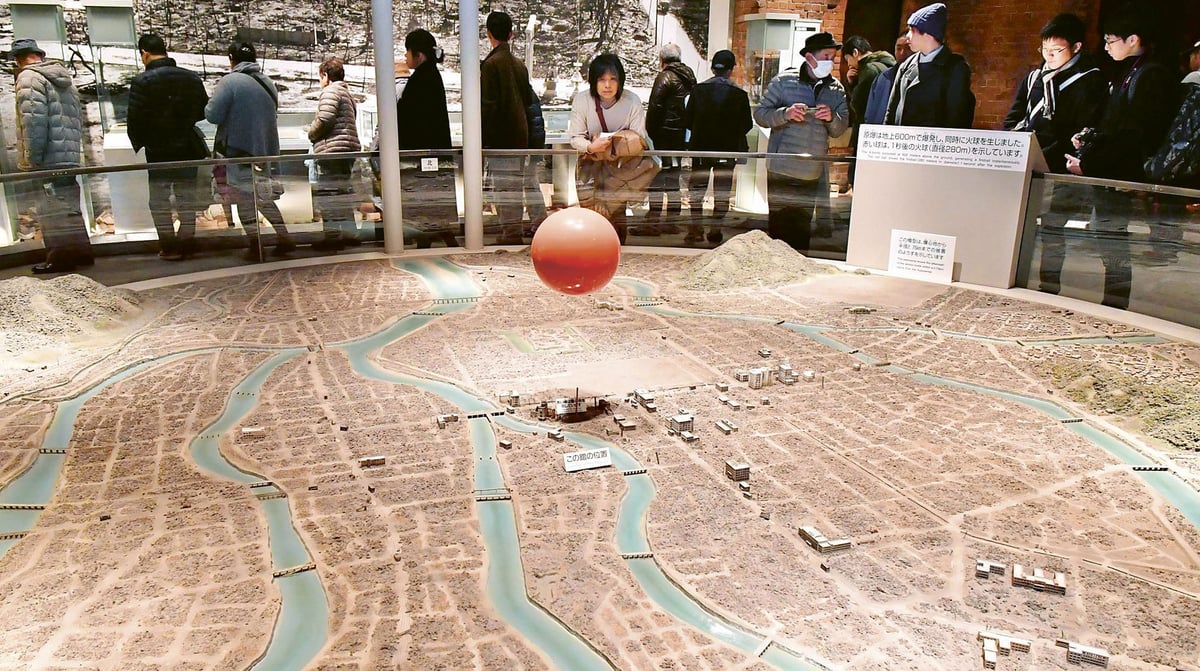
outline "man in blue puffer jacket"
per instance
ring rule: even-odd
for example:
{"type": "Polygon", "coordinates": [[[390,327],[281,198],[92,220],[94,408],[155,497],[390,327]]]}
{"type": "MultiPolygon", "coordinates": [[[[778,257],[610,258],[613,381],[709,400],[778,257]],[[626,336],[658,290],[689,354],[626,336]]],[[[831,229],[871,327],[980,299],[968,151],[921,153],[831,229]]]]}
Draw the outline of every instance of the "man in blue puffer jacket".
{"type": "MultiPolygon", "coordinates": [[[[849,129],[849,112],[844,87],[833,75],[833,60],[840,46],[829,33],[817,33],[807,38],[801,53],[806,62],[798,69],[788,69],[773,78],[754,113],[755,123],[770,130],[769,153],[828,155],[829,140],[840,136],[849,129]]],[[[774,157],[768,160],[768,199],[769,205],[768,232],[772,237],[783,240],[797,250],[808,250],[814,219],[821,225],[829,218],[829,180],[827,164],[802,158],[774,157]]]]}
{"type": "MultiPolygon", "coordinates": [[[[15,88],[18,137],[18,169],[25,172],[80,167],[82,148],[82,108],[79,95],[64,64],[56,60],[47,60],[34,39],[15,39],[10,52],[17,65],[15,88]]],[[[47,253],[46,262],[32,266],[34,274],[71,272],[79,265],[91,265],[93,261],[89,238],[82,215],[79,185],[75,176],[60,176],[34,181],[31,186],[39,197],[38,219],[42,226],[43,240],[47,253]]]]}

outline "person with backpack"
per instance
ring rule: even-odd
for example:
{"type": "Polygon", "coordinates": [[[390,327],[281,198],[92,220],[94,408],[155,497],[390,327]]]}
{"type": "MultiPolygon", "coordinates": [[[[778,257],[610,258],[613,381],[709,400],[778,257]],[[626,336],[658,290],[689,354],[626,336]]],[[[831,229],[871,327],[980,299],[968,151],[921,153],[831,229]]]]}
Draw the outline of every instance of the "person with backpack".
{"type": "MultiPolygon", "coordinates": [[[[156,34],[143,34],[138,41],[138,48],[145,70],[134,78],[130,84],[127,117],[127,133],[135,152],[144,148],[147,163],[206,159],[210,153],[203,134],[195,124],[203,119],[208,96],[198,74],[177,66],[176,61],[168,56],[164,41],[156,34]]],[[[194,168],[148,169],[149,206],[160,244],[159,258],[177,262],[189,256],[195,251],[194,233],[197,210],[206,208],[209,201],[206,186],[197,182],[198,169],[194,168]],[[173,194],[181,225],[176,235],[171,198],[173,194]]]]}
{"type": "MultiPolygon", "coordinates": [[[[280,150],[277,122],[278,94],[275,85],[259,66],[255,47],[249,42],[233,40],[228,49],[230,72],[222,77],[205,109],[205,119],[217,126],[214,147],[215,154],[230,158],[278,155],[280,150]]],[[[228,197],[238,208],[241,221],[247,237],[249,248],[246,258],[254,263],[264,261],[257,216],[260,211],[274,227],[277,241],[271,254],[284,257],[296,248],[275,201],[281,195],[267,165],[247,163],[224,165],[228,197]]]]}
{"type": "MultiPolygon", "coordinates": [[[[1073,14],[1065,13],[1053,17],[1041,31],[1041,53],[1045,62],[1020,81],[1014,102],[1004,121],[1004,130],[1034,133],[1051,172],[1062,174],[1066,172],[1066,154],[1073,150],[1071,139],[1085,128],[1093,126],[1098,122],[1107,94],[1107,81],[1083,49],[1086,27],[1082,19],[1073,14]]],[[[1082,209],[1091,210],[1090,191],[1087,187],[1055,183],[1053,187],[1050,209],[1040,215],[1039,237],[1042,243],[1039,290],[1057,294],[1060,289],[1061,271],[1066,252],[1064,230],[1067,221],[1082,209]]]]}

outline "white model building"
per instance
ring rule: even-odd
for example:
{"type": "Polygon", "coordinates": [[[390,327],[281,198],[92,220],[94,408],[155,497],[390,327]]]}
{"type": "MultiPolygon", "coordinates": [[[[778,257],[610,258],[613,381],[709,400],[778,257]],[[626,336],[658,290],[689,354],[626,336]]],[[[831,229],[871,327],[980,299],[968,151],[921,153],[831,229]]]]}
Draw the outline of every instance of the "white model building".
{"type": "Polygon", "coordinates": [[[729,383],[716,383],[716,389],[720,392],[727,392],[729,389],[729,383]]]}
{"type": "Polygon", "coordinates": [[[1056,639],[1056,646],[1067,648],[1067,656],[1068,662],[1075,664],[1090,664],[1102,667],[1107,667],[1110,657],[1108,651],[1102,648],[1086,646],[1078,643],[1061,639],[1056,639]]]}
{"type": "Polygon", "coordinates": [[[810,526],[801,526],[798,530],[801,537],[804,542],[814,549],[823,554],[843,550],[850,549],[851,543],[847,537],[830,541],[817,528],[810,526]]]}
{"type": "Polygon", "coordinates": [[[727,424],[726,420],[720,419],[715,421],[715,425],[723,434],[728,435],[733,432],[733,428],[727,424]]]}
{"type": "Polygon", "coordinates": [[[759,367],[748,370],[748,384],[751,389],[759,389],[772,385],[773,375],[773,371],[769,368],[763,367],[759,367]]]}
{"type": "Polygon", "coordinates": [[[680,431],[680,436],[684,441],[688,443],[698,441],[699,437],[694,434],[690,431],[680,431]]]}
{"type": "Polygon", "coordinates": [[[241,435],[245,438],[262,438],[265,434],[265,428],[260,426],[250,426],[241,428],[241,435]]]}
{"type": "Polygon", "coordinates": [[[996,669],[997,655],[1009,656],[1013,651],[1028,653],[1031,649],[1032,641],[1006,635],[1001,633],[989,631],[980,631],[976,639],[982,642],[983,654],[983,664],[985,669],[996,669]]]}
{"type": "Polygon", "coordinates": [[[648,412],[655,412],[657,408],[655,401],[655,395],[647,390],[643,389],[637,389],[634,393],[634,397],[637,403],[643,406],[648,412]]]}
{"type": "Polygon", "coordinates": [[[748,382],[749,378],[749,373],[745,370],[739,370],[734,372],[734,376],[735,380],[739,382],[748,382]]]}
{"type": "Polygon", "coordinates": [[[1019,564],[1014,564],[1012,579],[1012,585],[1042,591],[1052,592],[1062,595],[1066,595],[1066,586],[1065,575],[1061,572],[1055,572],[1053,577],[1046,575],[1042,569],[1035,568],[1031,574],[1026,572],[1023,566],[1019,564]]]}
{"type": "Polygon", "coordinates": [[[725,475],[731,480],[737,482],[748,481],[750,476],[750,468],[748,464],[741,462],[734,462],[728,459],[725,463],[725,475]]]}
{"type": "Polygon", "coordinates": [[[548,431],[547,436],[553,440],[560,442],[564,442],[565,437],[562,431],[558,429],[555,429],[548,431]]]}
{"type": "Polygon", "coordinates": [[[987,579],[991,575],[995,575],[1004,576],[1006,572],[1006,565],[983,559],[977,559],[976,564],[976,569],[975,573],[976,577],[987,579]]]}
{"type": "Polygon", "coordinates": [[[689,432],[694,430],[694,416],[690,414],[678,414],[670,418],[668,422],[669,428],[677,433],[681,433],[685,431],[689,432]]]}
{"type": "Polygon", "coordinates": [[[769,348],[763,347],[758,350],[758,353],[761,357],[766,358],[770,357],[772,352],[769,348]]]}

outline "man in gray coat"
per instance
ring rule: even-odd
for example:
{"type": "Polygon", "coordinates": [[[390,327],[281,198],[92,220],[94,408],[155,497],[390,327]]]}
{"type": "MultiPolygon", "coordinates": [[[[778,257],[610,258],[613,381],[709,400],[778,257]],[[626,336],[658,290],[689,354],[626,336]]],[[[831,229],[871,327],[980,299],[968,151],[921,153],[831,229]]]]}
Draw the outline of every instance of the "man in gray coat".
{"type": "MultiPolygon", "coordinates": [[[[849,111],[843,86],[833,76],[833,60],[840,46],[829,33],[817,33],[807,38],[801,53],[805,61],[799,69],[788,69],[773,78],[754,113],[755,122],[771,131],[767,149],[770,153],[828,155],[829,139],[841,136],[849,128],[849,111]]],[[[768,232],[772,237],[783,240],[797,250],[808,250],[814,221],[823,228],[829,225],[829,180],[827,164],[802,158],[768,158],[768,232]]]]}
{"type": "MultiPolygon", "coordinates": [[[[80,167],[82,148],[82,109],[79,95],[64,64],[56,60],[47,60],[34,39],[15,39],[10,53],[17,65],[15,88],[18,136],[18,169],[26,172],[80,167]]],[[[30,185],[39,197],[38,216],[47,253],[45,262],[32,267],[34,274],[70,272],[80,265],[93,265],[93,260],[88,233],[82,216],[80,188],[74,175],[35,180],[30,185]]]]}
{"type": "MultiPolygon", "coordinates": [[[[205,109],[206,120],[217,125],[213,151],[221,156],[230,158],[279,155],[279,138],[277,124],[278,94],[274,84],[261,70],[257,62],[256,50],[251,43],[234,40],[228,48],[231,71],[220,80],[205,109]]],[[[227,196],[237,207],[249,244],[248,260],[257,262],[263,260],[257,217],[259,211],[268,219],[275,231],[277,242],[272,254],[278,256],[285,255],[296,249],[274,200],[278,198],[268,164],[228,164],[226,171],[227,196]]]]}
{"type": "MultiPolygon", "coordinates": [[[[356,125],[356,103],[344,79],[344,63],[337,56],[326,58],[319,67],[319,82],[322,88],[318,101],[318,109],[313,120],[305,129],[308,138],[313,144],[313,154],[331,154],[362,151],[356,125]]],[[[358,238],[355,214],[357,206],[351,175],[354,164],[354,158],[324,158],[317,161],[317,177],[314,193],[321,216],[324,238],[312,246],[316,249],[336,252],[346,246],[356,246],[362,244],[358,238]]]]}

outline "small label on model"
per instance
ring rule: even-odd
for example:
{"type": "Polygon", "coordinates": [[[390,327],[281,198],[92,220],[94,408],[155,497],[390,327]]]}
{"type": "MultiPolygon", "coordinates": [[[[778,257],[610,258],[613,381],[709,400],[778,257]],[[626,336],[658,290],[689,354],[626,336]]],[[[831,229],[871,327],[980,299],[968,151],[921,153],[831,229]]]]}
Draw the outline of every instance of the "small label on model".
{"type": "Polygon", "coordinates": [[[421,158],[421,170],[426,172],[431,171],[438,171],[438,158],[434,157],[432,158],[421,158]]]}
{"type": "Polygon", "coordinates": [[[612,461],[610,451],[607,447],[574,452],[563,455],[565,472],[574,472],[584,470],[612,466],[612,461]]]}
{"type": "Polygon", "coordinates": [[[955,254],[956,237],[893,229],[889,256],[888,271],[895,274],[913,278],[948,283],[952,281],[953,266],[955,254]]]}

